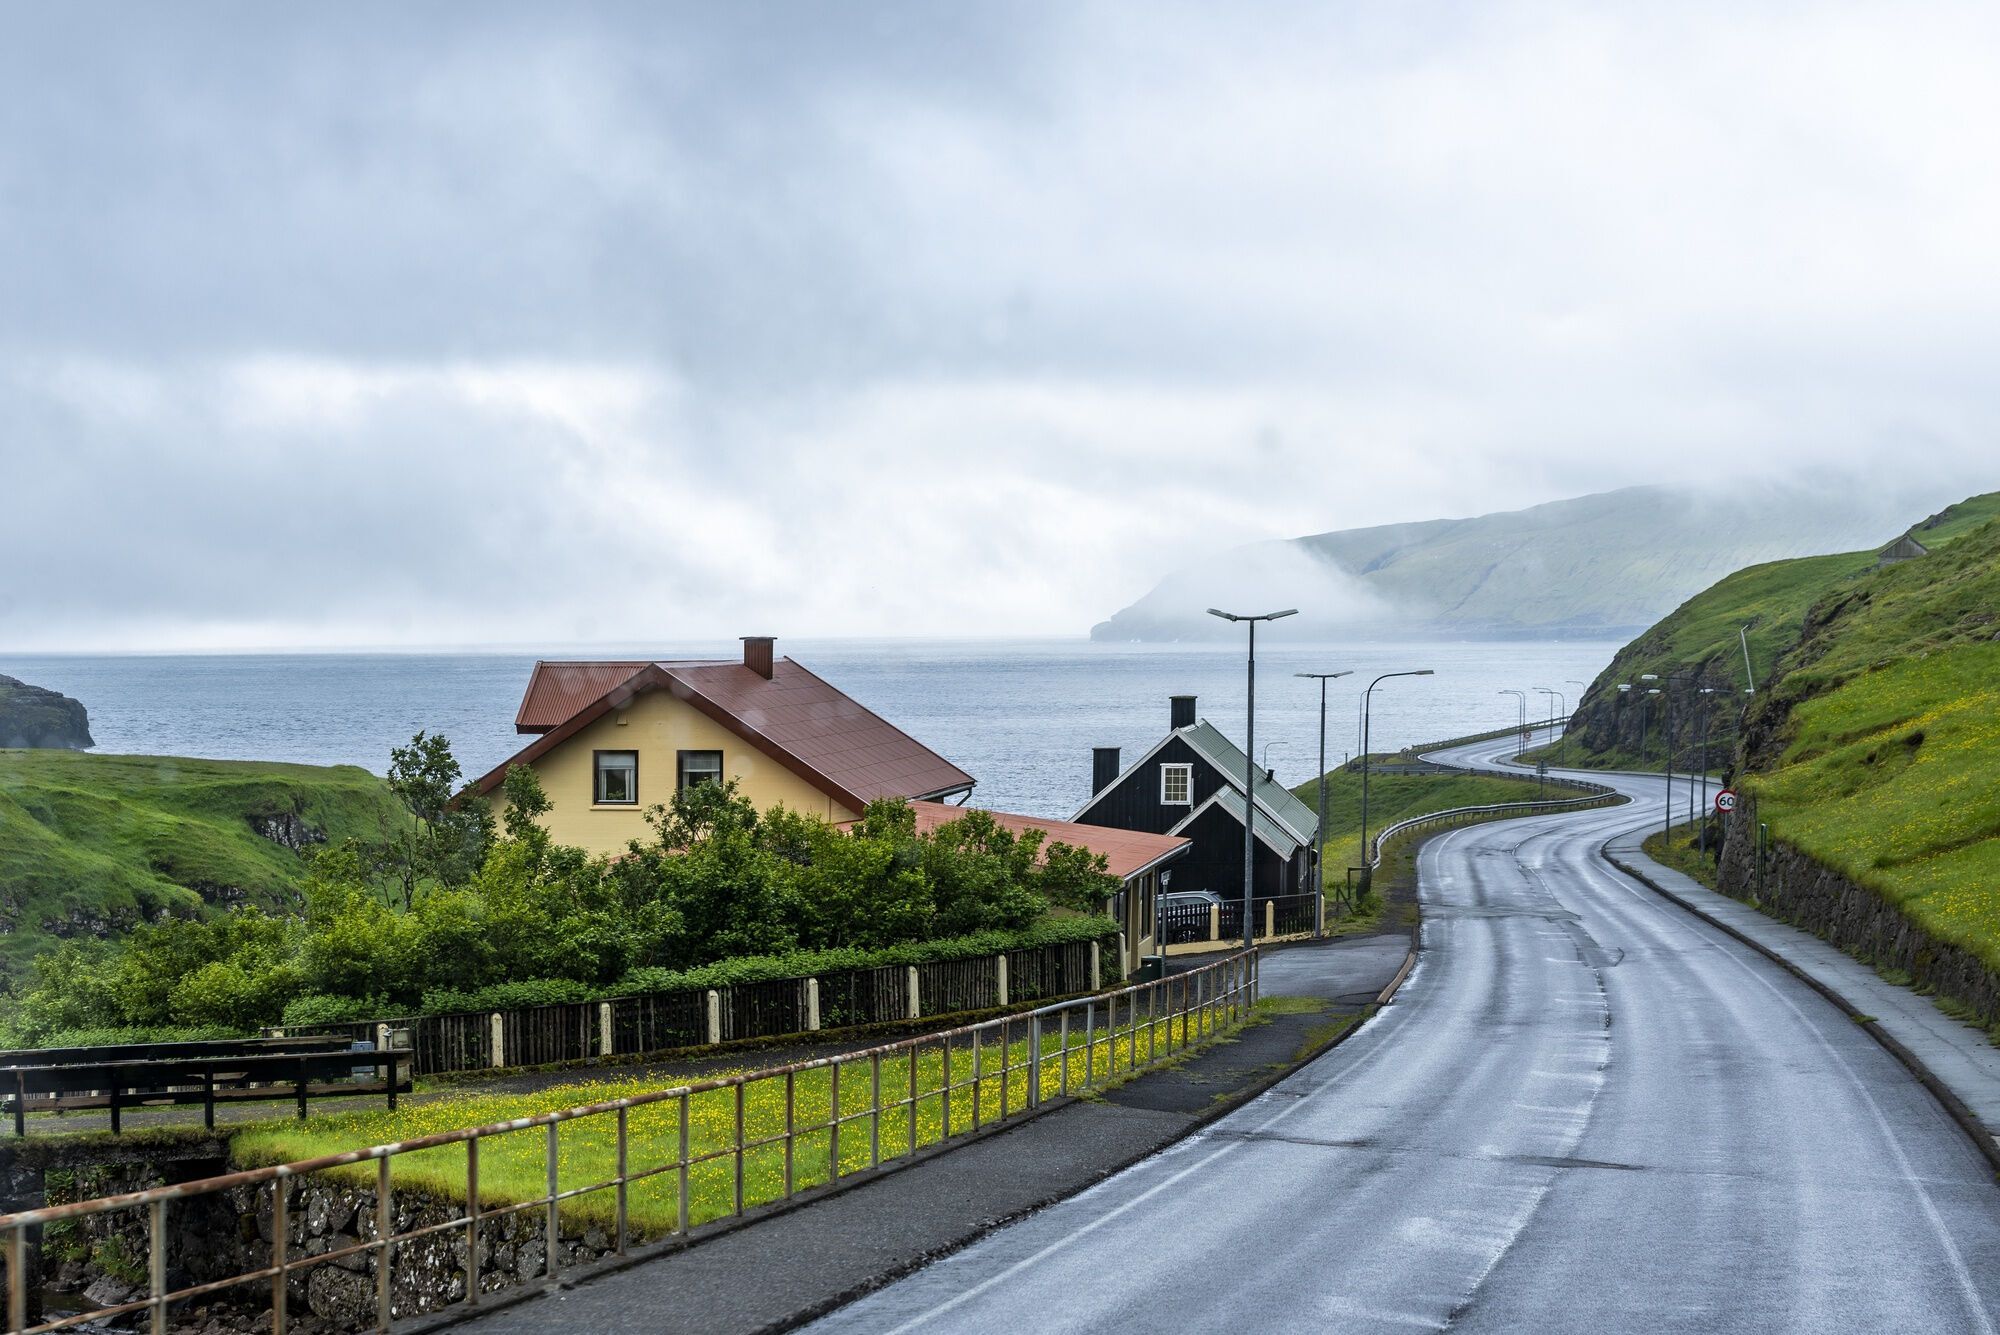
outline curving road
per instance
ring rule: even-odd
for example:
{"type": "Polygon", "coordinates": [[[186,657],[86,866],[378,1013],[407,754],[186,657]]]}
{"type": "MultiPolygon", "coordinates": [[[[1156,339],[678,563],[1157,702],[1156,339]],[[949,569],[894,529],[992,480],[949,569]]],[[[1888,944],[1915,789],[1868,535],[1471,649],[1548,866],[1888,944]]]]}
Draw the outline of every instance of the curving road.
{"type": "MultiPolygon", "coordinates": [[[[1642,805],[1460,828],[1431,840],[1421,858],[1424,954],[1398,998],[1347,1042],[1197,1137],[829,1316],[816,1331],[1287,1330],[1994,1332],[2000,1320],[2000,1192],[1982,1160],[1928,1094],[1854,1023],[1775,965],[1682,912],[1596,857],[1606,839],[1660,815],[1662,779],[1615,777],[1642,805]]],[[[1490,764],[1502,748],[1490,742],[1443,758],[1490,764]]]]}

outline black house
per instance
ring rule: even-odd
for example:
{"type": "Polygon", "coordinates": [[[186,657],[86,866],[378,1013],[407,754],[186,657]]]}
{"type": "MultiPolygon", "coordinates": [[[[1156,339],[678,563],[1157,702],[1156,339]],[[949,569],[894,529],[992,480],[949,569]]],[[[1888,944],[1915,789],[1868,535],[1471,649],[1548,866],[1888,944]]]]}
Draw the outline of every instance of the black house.
{"type": "MultiPolygon", "coordinates": [[[[1246,754],[1208,722],[1196,718],[1194,696],[1174,696],[1170,698],[1170,732],[1133,765],[1120,770],[1118,748],[1097,748],[1093,754],[1093,795],[1071,819],[1080,823],[1189,837],[1194,847],[1174,866],[1172,890],[1209,890],[1230,901],[1243,895],[1244,793],[1246,754]]],[[[1261,769],[1256,775],[1253,830],[1255,837],[1253,896],[1256,900],[1310,892],[1318,823],[1314,811],[1261,769]]]]}

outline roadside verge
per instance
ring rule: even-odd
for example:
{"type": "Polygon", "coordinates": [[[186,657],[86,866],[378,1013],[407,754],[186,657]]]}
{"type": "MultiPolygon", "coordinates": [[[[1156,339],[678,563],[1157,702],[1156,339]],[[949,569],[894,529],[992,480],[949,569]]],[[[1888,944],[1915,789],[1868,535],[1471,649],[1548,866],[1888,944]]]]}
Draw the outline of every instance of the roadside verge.
{"type": "Polygon", "coordinates": [[[1639,847],[1646,831],[1627,831],[1604,842],[1599,855],[1612,866],[1691,914],[1768,958],[1814,990],[1858,1024],[1916,1078],[1965,1133],[1997,1177],[2000,1172],[2000,1054],[1981,1030],[1946,1017],[1925,997],[1883,979],[1870,968],[1813,935],[1784,924],[1654,861],[1639,847]]]}

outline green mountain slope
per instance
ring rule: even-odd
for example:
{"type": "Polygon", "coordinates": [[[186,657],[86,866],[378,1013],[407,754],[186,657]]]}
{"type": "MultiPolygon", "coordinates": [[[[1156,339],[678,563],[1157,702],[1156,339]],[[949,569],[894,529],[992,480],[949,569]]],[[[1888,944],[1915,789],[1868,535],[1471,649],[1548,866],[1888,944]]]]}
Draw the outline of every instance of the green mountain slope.
{"type": "MultiPolygon", "coordinates": [[[[1663,758],[1666,713],[1659,698],[1644,695],[1643,673],[1675,678],[1674,759],[1676,768],[1686,769],[1697,757],[1702,717],[1688,706],[1692,702],[1705,709],[1711,764],[1719,764],[1734,752],[1743,694],[1753,676],[1759,690],[1798,690],[1813,670],[1798,654],[1801,638],[1812,634],[1808,623],[1831,616],[1842,604],[1817,605],[1843,591],[1871,590],[1866,597],[1895,599],[1906,586],[1937,578],[1946,557],[1960,563],[1959,541],[2000,514],[2000,492],[1954,504],[1909,530],[1934,554],[1877,571],[1877,549],[1759,564],[1733,573],[1692,598],[1621,649],[1580,700],[1565,755],[1568,763],[1613,768],[1658,768],[1663,758]],[[1710,689],[1707,696],[1691,696],[1690,686],[1710,689]],[[1749,677],[1744,662],[1744,640],[1749,650],[1749,677]],[[1619,682],[1633,685],[1630,693],[1617,690],[1619,682]]],[[[1884,650],[1920,633],[1899,619],[1865,642],[1884,650]]],[[[1850,626],[1836,655],[1837,663],[1865,650],[1863,631],[1850,626]]]]}
{"type": "Polygon", "coordinates": [[[62,936],[104,936],[163,912],[197,913],[206,905],[292,903],[305,864],[301,852],[319,841],[379,837],[400,817],[400,807],[381,779],[362,769],[36,750],[0,750],[0,977],[62,936]]]}
{"type": "Polygon", "coordinates": [[[1941,498],[1871,488],[1767,485],[1707,488],[1637,487],[1477,517],[1339,531],[1211,553],[1190,547],[1192,563],[1092,630],[1098,640],[1162,640],[1204,638],[1228,633],[1204,608],[1240,599],[1261,606],[1298,606],[1303,613],[1285,632],[1295,638],[1320,634],[1444,634],[1463,637],[1623,635],[1653,623],[1675,606],[1733,571],[1774,560],[1878,546],[1900,532],[1912,512],[1941,498]]]}
{"type": "Polygon", "coordinates": [[[1931,555],[1873,572],[1839,588],[1812,610],[1799,644],[1781,661],[1776,688],[1753,706],[1745,723],[1742,785],[1772,835],[1885,898],[1937,940],[1971,950],[1990,968],[2000,971],[2000,521],[1974,528],[1941,526],[1931,532],[1960,534],[1931,555]]]}

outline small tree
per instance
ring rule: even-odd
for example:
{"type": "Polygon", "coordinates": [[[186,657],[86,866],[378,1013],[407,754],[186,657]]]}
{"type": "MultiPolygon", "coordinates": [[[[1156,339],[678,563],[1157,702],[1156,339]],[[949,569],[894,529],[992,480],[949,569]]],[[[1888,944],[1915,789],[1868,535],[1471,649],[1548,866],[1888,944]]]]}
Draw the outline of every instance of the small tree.
{"type": "Polygon", "coordinates": [[[449,887],[465,884],[481,865],[494,836],[490,804],[474,796],[457,797],[462,773],[445,736],[421,731],[414,735],[409,746],[392,749],[387,785],[402,800],[410,815],[410,826],[392,836],[384,850],[384,864],[400,886],[405,911],[413,907],[419,883],[429,878],[449,887]]]}

